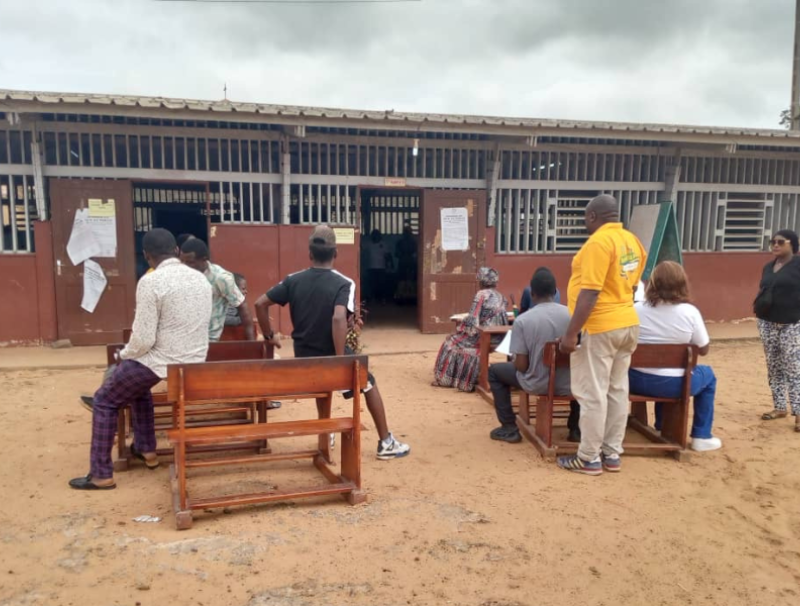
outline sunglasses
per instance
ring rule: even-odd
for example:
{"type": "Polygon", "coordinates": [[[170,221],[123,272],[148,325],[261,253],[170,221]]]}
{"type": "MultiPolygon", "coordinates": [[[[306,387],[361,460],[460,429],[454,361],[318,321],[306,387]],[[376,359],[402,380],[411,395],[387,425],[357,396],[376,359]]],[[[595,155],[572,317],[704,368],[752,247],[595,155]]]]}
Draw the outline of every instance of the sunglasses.
{"type": "Polygon", "coordinates": [[[769,244],[772,246],[781,246],[785,245],[788,241],[788,240],[780,238],[770,239],[769,244]]]}

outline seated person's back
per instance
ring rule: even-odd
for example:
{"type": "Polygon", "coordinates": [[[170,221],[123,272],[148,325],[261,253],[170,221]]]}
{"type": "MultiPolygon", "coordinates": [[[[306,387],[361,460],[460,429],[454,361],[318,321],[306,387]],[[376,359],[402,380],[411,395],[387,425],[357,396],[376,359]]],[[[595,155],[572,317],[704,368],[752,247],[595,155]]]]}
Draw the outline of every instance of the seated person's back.
{"type": "MultiPolygon", "coordinates": [[[[524,372],[517,371],[517,377],[522,388],[529,393],[542,394],[547,392],[549,380],[549,368],[544,365],[543,358],[544,349],[547,342],[555,341],[563,335],[570,321],[570,315],[567,307],[555,302],[546,302],[538,304],[517,318],[512,329],[510,350],[512,354],[525,354],[529,356],[528,369],[524,372]]],[[[559,368],[557,372],[555,390],[556,395],[568,395],[570,391],[569,368],[559,368]]]]}
{"type": "MultiPolygon", "coordinates": [[[[550,377],[549,367],[545,366],[543,358],[546,344],[560,338],[565,332],[570,322],[570,316],[568,308],[554,301],[557,291],[555,278],[549,269],[542,267],[534,272],[531,282],[532,308],[517,318],[511,332],[510,353],[514,354],[513,362],[493,364],[488,369],[488,380],[493,396],[497,417],[502,425],[490,432],[491,439],[509,442],[521,442],[521,436],[516,424],[516,414],[513,410],[511,400],[511,388],[519,388],[531,394],[547,394],[550,377]]],[[[556,395],[569,395],[571,390],[569,368],[557,368],[554,387],[556,395]]],[[[568,425],[571,441],[578,435],[578,405],[570,402],[571,411],[568,425]]]]}

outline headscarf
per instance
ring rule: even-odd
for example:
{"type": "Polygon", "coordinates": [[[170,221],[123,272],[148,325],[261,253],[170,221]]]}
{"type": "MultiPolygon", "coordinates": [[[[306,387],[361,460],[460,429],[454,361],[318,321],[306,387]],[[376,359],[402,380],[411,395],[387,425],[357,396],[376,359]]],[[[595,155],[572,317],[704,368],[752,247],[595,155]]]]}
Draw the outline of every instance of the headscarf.
{"type": "Polygon", "coordinates": [[[493,268],[483,267],[478,271],[477,278],[482,287],[492,288],[496,286],[499,280],[499,273],[493,268]]]}

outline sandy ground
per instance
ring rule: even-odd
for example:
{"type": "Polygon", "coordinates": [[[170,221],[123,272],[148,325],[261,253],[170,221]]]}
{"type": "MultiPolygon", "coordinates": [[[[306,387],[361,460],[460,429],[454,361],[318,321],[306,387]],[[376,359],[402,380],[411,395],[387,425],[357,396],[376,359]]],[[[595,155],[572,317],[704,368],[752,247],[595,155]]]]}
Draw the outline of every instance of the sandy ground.
{"type": "MultiPolygon", "coordinates": [[[[496,424],[492,409],[477,396],[428,386],[435,352],[427,340],[410,340],[400,351],[428,350],[422,354],[376,355],[370,360],[387,400],[391,428],[414,449],[407,459],[385,463],[374,459],[375,431],[365,414],[363,473],[369,500],[354,508],[335,498],[199,513],[191,531],[174,530],[166,467],[152,473],[139,466],[117,475],[118,489],[100,494],[69,491],[66,481],[87,471],[90,415],[77,405],[76,393],[96,388],[101,370],[0,370],[0,441],[2,506],[0,510],[0,605],[124,605],[273,606],[447,604],[470,606],[558,605],[797,605],[800,601],[800,469],[794,460],[800,441],[789,420],[764,423],[757,417],[770,406],[760,345],[740,342],[718,344],[709,358],[720,379],[715,431],[724,441],[723,451],[695,455],[688,464],[661,457],[624,457],[623,473],[592,478],[572,475],[542,461],[528,443],[513,445],[489,441],[488,433],[496,424]],[[131,519],[145,513],[165,518],[158,524],[139,524],[131,519]]],[[[233,472],[229,479],[239,488],[290,483],[311,476],[303,463],[233,472]]],[[[224,476],[204,474],[189,485],[198,494],[220,484],[224,476]]],[[[310,404],[287,404],[271,418],[280,419],[307,411],[310,404]]]]}

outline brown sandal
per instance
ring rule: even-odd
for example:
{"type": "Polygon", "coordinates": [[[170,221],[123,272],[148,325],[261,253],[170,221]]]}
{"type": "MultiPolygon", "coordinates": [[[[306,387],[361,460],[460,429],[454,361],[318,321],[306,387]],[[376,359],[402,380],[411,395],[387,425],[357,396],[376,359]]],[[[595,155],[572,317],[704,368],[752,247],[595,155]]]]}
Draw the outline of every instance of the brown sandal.
{"type": "Polygon", "coordinates": [[[781,411],[774,409],[771,411],[763,414],[761,417],[762,420],[775,420],[780,418],[784,418],[788,416],[788,411],[781,411]]]}

